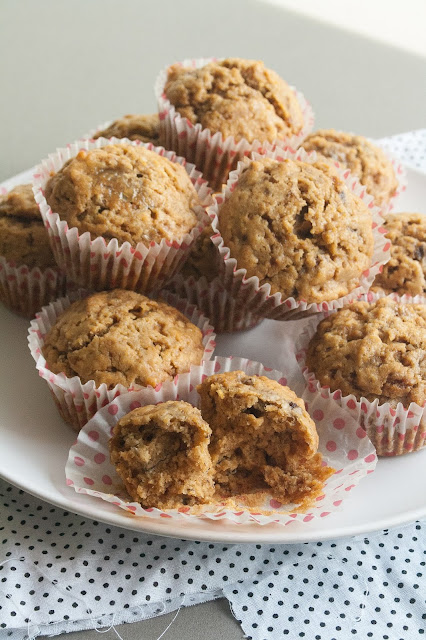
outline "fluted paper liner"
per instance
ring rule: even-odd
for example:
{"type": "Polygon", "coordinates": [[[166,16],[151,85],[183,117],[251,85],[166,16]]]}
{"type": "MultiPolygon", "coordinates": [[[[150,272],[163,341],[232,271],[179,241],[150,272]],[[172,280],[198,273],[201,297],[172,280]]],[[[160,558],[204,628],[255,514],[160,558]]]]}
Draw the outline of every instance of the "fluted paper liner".
{"type": "Polygon", "coordinates": [[[370,141],[379,147],[387,157],[391,163],[398,183],[398,186],[395,192],[391,197],[388,205],[384,209],[384,214],[393,213],[398,210],[397,207],[399,197],[406,191],[407,185],[407,173],[405,168],[400,159],[386,148],[379,145],[378,146],[376,141],[372,140],[370,141]]]}
{"type": "MultiPolygon", "coordinates": [[[[193,124],[179,113],[166,97],[164,91],[167,78],[168,67],[160,72],[155,84],[155,93],[157,98],[160,121],[160,138],[163,145],[169,149],[173,149],[189,161],[194,163],[203,174],[204,178],[208,180],[213,189],[220,189],[221,185],[225,182],[230,171],[236,167],[238,160],[252,152],[264,149],[272,150],[276,147],[297,149],[313,128],[314,120],[313,110],[301,92],[292,87],[303,113],[304,124],[302,130],[297,134],[271,142],[256,140],[250,144],[245,138],[237,142],[231,135],[224,139],[220,132],[213,134],[199,123],[193,124]]],[[[218,59],[216,58],[185,60],[181,63],[183,67],[199,68],[218,59]]]]}
{"type": "MultiPolygon", "coordinates": [[[[40,376],[47,382],[58,409],[63,419],[77,431],[101,408],[122,394],[134,389],[141,389],[140,385],[132,385],[129,389],[120,384],[109,390],[105,383],[97,387],[93,379],[84,384],[78,376],[69,378],[62,373],[56,374],[50,371],[42,354],[45,335],[54,324],[59,315],[69,307],[73,301],[86,297],[88,292],[80,290],[50,304],[42,309],[31,323],[29,328],[28,339],[29,347],[40,376]]],[[[204,349],[203,360],[209,360],[214,350],[215,345],[213,328],[208,319],[192,304],[169,292],[162,292],[162,300],[182,312],[194,324],[202,331],[204,349]]]]}
{"type": "Polygon", "coordinates": [[[191,519],[200,517],[215,520],[227,519],[237,523],[253,522],[259,524],[277,523],[287,525],[296,522],[308,523],[315,518],[322,518],[339,509],[342,502],[363,477],[375,470],[376,456],[368,438],[358,435],[358,424],[341,408],[327,403],[320,395],[306,407],[316,423],[319,435],[319,451],[323,454],[325,463],[337,471],[326,481],[323,494],[318,496],[308,511],[303,513],[298,512],[295,505],[283,505],[269,497],[261,508],[251,509],[242,504],[230,509],[222,505],[207,505],[195,514],[193,508],[185,506],[173,510],[145,509],[139,504],[130,500],[109,458],[108,443],[112,428],[123,415],[140,406],[170,400],[184,400],[197,406],[199,398],[195,388],[205,377],[218,372],[242,370],[251,375],[264,375],[286,385],[286,379],[283,373],[265,367],[259,363],[240,358],[216,358],[199,366],[192,366],[189,373],[177,375],[173,382],[168,382],[155,389],[150,388],[122,395],[98,412],[80,432],[76,443],[71,447],[65,472],[67,484],[77,492],[100,498],[139,517],[158,518],[182,518],[191,519]],[[326,446],[332,437],[335,444],[333,451],[326,446]]]}
{"type": "Polygon", "coordinates": [[[55,257],[59,265],[73,281],[85,288],[93,290],[104,290],[118,287],[145,293],[160,289],[179,269],[194,242],[208,221],[204,208],[211,203],[210,190],[200,172],[172,151],[167,151],[161,147],[155,147],[150,143],[113,138],[100,138],[96,140],[80,140],[54,152],[37,167],[33,179],[33,191],[46,227],[55,257]],[[104,147],[110,144],[125,144],[135,146],[142,146],[183,166],[187,172],[198,194],[201,204],[193,207],[198,219],[198,224],[180,240],[171,241],[163,239],[160,243],[151,242],[148,246],[140,242],[134,247],[128,242],[120,243],[115,237],[107,242],[102,236],[92,240],[89,232],[80,234],[76,227],[70,228],[57,212],[52,212],[44,195],[44,188],[52,174],[58,172],[69,159],[76,156],[79,151],[104,147]]]}
{"type": "Polygon", "coordinates": [[[271,288],[269,284],[261,285],[258,277],[254,276],[246,279],[247,269],[238,268],[237,259],[230,257],[230,249],[225,245],[218,226],[218,212],[221,205],[230,195],[237,184],[240,174],[251,161],[266,157],[281,161],[289,159],[312,163],[318,158],[315,152],[308,153],[302,149],[295,151],[277,149],[263,154],[253,153],[250,159],[246,158],[238,164],[237,169],[230,174],[228,182],[221,195],[215,197],[215,202],[208,210],[214,233],[212,240],[218,248],[220,256],[218,266],[220,279],[241,308],[257,316],[279,320],[294,320],[321,312],[340,308],[358,297],[369,289],[376,276],[390,257],[390,243],[385,237],[386,229],[382,226],[384,222],[381,209],[374,205],[373,198],[352,174],[347,170],[336,169],[350,191],[359,197],[370,210],[372,217],[372,228],[374,239],[374,250],[370,267],[361,274],[359,285],[346,295],[332,301],[315,303],[311,303],[291,297],[284,299],[281,293],[270,294],[271,288]]]}
{"type": "Polygon", "coordinates": [[[184,278],[181,274],[177,274],[166,288],[181,297],[187,299],[192,303],[209,318],[215,329],[216,333],[242,331],[250,329],[258,325],[263,319],[240,307],[238,303],[225,288],[221,280],[217,278],[209,282],[204,276],[198,279],[192,276],[184,278]]]}
{"type": "MultiPolygon", "coordinates": [[[[370,401],[363,397],[359,400],[352,394],[345,396],[338,390],[332,392],[329,387],[321,385],[313,372],[309,371],[305,363],[308,345],[313,336],[320,321],[330,313],[325,313],[311,319],[295,344],[296,359],[300,366],[307,385],[304,395],[309,403],[321,396],[329,405],[344,409],[359,425],[360,434],[364,430],[375,447],[378,456],[394,456],[416,451],[426,445],[426,407],[412,402],[407,409],[401,402],[393,408],[389,403],[379,404],[379,400],[370,401]]],[[[360,298],[371,303],[382,297],[389,297],[398,302],[426,304],[426,298],[419,296],[411,297],[407,295],[401,297],[394,293],[387,296],[382,293],[375,293],[369,292],[366,296],[360,298]]]]}
{"type": "Polygon", "coordinates": [[[65,275],[57,268],[42,269],[35,267],[31,269],[25,265],[15,266],[0,255],[0,301],[13,311],[28,318],[33,318],[36,312],[51,301],[57,298],[65,293],[65,275]]]}

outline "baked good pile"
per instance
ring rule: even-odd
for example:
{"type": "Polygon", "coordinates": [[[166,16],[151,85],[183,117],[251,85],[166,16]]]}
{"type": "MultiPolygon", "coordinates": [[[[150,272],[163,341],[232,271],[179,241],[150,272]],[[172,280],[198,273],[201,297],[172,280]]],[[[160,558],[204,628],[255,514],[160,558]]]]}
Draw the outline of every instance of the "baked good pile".
{"type": "MultiPolygon", "coordinates": [[[[426,283],[426,218],[422,213],[390,213],[402,188],[394,161],[365,137],[329,129],[313,131],[313,111],[303,95],[260,61],[232,58],[175,63],[159,74],[155,87],[159,113],[125,115],[43,159],[36,171],[32,185],[21,185],[0,196],[0,300],[13,311],[33,318],[29,344],[41,375],[46,379],[62,417],[77,431],[119,394],[172,381],[211,358],[216,332],[246,330],[267,318],[282,321],[307,318],[310,329],[299,347],[308,389],[313,393],[330,392],[330,407],[348,396],[358,410],[357,421],[383,456],[422,449],[426,439],[426,283]],[[364,403],[375,407],[381,419],[362,418],[364,403]]],[[[115,424],[110,444],[110,457],[131,498],[143,506],[167,509],[245,499],[245,505],[254,505],[261,494],[303,509],[319,496],[333,471],[318,452],[318,431],[302,400],[288,387],[267,377],[229,371],[207,377],[198,385],[199,407],[179,399],[137,407],[115,424]]]]}

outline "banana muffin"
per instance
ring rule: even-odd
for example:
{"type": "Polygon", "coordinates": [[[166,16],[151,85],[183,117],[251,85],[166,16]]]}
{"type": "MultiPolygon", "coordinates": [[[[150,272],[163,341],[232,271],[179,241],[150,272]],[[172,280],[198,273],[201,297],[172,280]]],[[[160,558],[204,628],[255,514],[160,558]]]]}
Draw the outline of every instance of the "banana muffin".
{"type": "Polygon", "coordinates": [[[231,136],[236,140],[245,139],[250,143],[256,140],[271,142],[297,134],[302,130],[304,123],[302,110],[294,92],[279,75],[265,67],[263,62],[236,58],[229,58],[224,60],[211,62],[200,68],[191,68],[176,64],[169,68],[164,91],[166,97],[179,113],[193,124],[199,124],[213,134],[220,132],[224,138],[231,136]]]}
{"type": "Polygon", "coordinates": [[[37,267],[44,269],[57,266],[51,249],[47,232],[44,226],[40,212],[34,198],[31,184],[17,186],[5,195],[0,195],[0,253],[8,262],[20,265],[25,265],[30,269],[37,267]]]}
{"type": "Polygon", "coordinates": [[[127,388],[134,386],[155,386],[166,380],[171,380],[176,374],[188,371],[192,364],[201,364],[204,352],[202,332],[176,309],[164,303],[151,300],[140,294],[127,290],[117,290],[95,293],[84,299],[76,301],[60,315],[45,337],[42,351],[48,369],[57,374],[62,372],[69,378],[79,375],[82,385],[93,379],[97,387],[104,383],[110,390],[119,384],[127,388]]]}
{"type": "Polygon", "coordinates": [[[426,215],[418,213],[399,213],[386,216],[384,226],[387,230],[386,237],[391,241],[391,256],[389,261],[384,265],[382,273],[377,275],[371,288],[374,291],[383,291],[387,293],[395,292],[401,295],[405,294],[414,295],[426,295],[426,215]]]}
{"type": "Polygon", "coordinates": [[[184,167],[142,146],[122,144],[113,144],[87,151],[82,149],[75,157],[70,159],[46,184],[45,195],[48,205],[72,228],[77,228],[80,233],[89,232],[92,239],[101,236],[108,241],[114,237],[121,243],[127,241],[135,247],[139,241],[147,245],[152,242],[180,240],[194,228],[198,221],[194,208],[200,202],[197,193],[184,167]]]}
{"type": "Polygon", "coordinates": [[[97,131],[93,137],[95,139],[102,137],[109,138],[113,137],[120,138],[127,138],[131,140],[139,140],[145,143],[150,142],[156,146],[159,146],[159,118],[158,114],[129,114],[112,122],[107,128],[97,131]]]}
{"type": "Polygon", "coordinates": [[[172,509],[187,505],[191,506],[211,501],[214,491],[212,465],[208,448],[211,432],[209,425],[204,421],[199,410],[186,402],[180,401],[168,401],[154,405],[148,405],[134,410],[120,419],[114,427],[112,437],[109,443],[111,461],[123,481],[130,496],[146,508],[172,509]]]}
{"type": "Polygon", "coordinates": [[[327,162],[319,161],[312,164],[288,159],[280,161],[269,158],[263,158],[249,163],[241,174],[233,190],[218,210],[218,226],[225,245],[230,249],[230,256],[237,260],[237,268],[247,269],[247,278],[258,276],[261,285],[270,284],[272,294],[280,292],[284,298],[291,297],[311,303],[334,300],[346,295],[358,286],[362,272],[370,266],[374,246],[371,213],[362,200],[350,191],[334,169],[327,162]]]}
{"type": "Polygon", "coordinates": [[[302,144],[303,148],[307,151],[316,151],[330,160],[337,161],[355,175],[373,197],[377,205],[381,206],[386,205],[395,194],[398,187],[398,182],[391,162],[382,150],[363,137],[331,129],[329,130],[319,130],[309,135],[302,144]]]}
{"type": "Polygon", "coordinates": [[[352,394],[359,400],[363,397],[372,402],[377,399],[380,404],[388,402],[394,407],[400,402],[407,408],[412,401],[422,406],[426,400],[426,305],[398,303],[388,298],[382,298],[373,303],[357,302],[345,307],[321,321],[309,344],[306,361],[306,367],[315,374],[321,385],[329,387],[332,392],[340,390],[343,396],[352,394]]]}
{"type": "Polygon", "coordinates": [[[305,409],[303,401],[288,388],[264,376],[250,376],[239,370],[209,376],[197,388],[201,401],[201,414],[212,430],[210,450],[218,499],[245,494],[269,494],[284,504],[295,503],[309,503],[322,491],[324,482],[334,470],[322,465],[322,456],[318,452],[318,437],[315,425],[305,409]]]}

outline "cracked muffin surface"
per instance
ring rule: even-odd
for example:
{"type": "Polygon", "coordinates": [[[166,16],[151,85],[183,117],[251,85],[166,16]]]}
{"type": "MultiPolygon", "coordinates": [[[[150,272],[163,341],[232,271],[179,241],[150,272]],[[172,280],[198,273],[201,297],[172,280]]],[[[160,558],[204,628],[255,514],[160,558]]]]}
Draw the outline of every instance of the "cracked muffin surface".
{"type": "Polygon", "coordinates": [[[426,399],[426,305],[400,304],[388,298],[381,298],[376,303],[355,302],[322,320],[309,344],[306,361],[306,365],[323,386],[329,386],[332,391],[340,390],[344,396],[352,394],[358,399],[364,397],[371,402],[378,398],[381,404],[387,402],[394,406],[400,402],[407,408],[412,401],[422,406],[426,399]]]}
{"type": "Polygon", "coordinates": [[[176,309],[164,303],[151,300],[140,294],[126,290],[114,290],[95,294],[75,302],[61,314],[46,336],[42,350],[48,368],[54,373],[63,373],[68,377],[79,376],[83,384],[93,379],[98,386],[104,382],[109,389],[118,384],[128,387],[135,385],[144,386],[155,386],[166,380],[171,380],[178,373],[188,371],[191,364],[200,364],[204,351],[201,331],[176,309]]]}
{"type": "Polygon", "coordinates": [[[383,267],[382,273],[376,276],[371,289],[375,291],[383,291],[387,293],[395,292],[401,295],[408,294],[413,296],[426,294],[426,215],[418,213],[400,213],[387,215],[384,226],[387,230],[386,236],[391,242],[391,258],[383,267]]]}
{"type": "Polygon", "coordinates": [[[305,150],[318,152],[325,157],[338,162],[350,170],[352,174],[356,176],[372,196],[378,205],[388,204],[391,198],[395,194],[398,187],[398,182],[391,162],[384,152],[364,137],[331,129],[329,130],[319,130],[307,136],[302,145],[305,150]]]}
{"type": "Polygon", "coordinates": [[[200,202],[197,193],[184,167],[141,146],[117,144],[87,151],[82,150],[65,164],[46,184],[45,193],[47,202],[53,211],[59,214],[60,218],[67,221],[70,228],[75,227],[82,233],[88,231],[93,239],[100,236],[108,240],[116,237],[120,243],[127,241],[134,246],[139,243],[159,242],[163,239],[170,240],[180,240],[195,227],[198,221],[194,208],[200,202]]]}
{"type": "Polygon", "coordinates": [[[31,184],[17,186],[5,195],[0,195],[0,253],[8,262],[25,265],[31,269],[37,267],[44,269],[57,266],[49,242],[48,233],[44,226],[41,215],[33,194],[31,184]]]}
{"type": "Polygon", "coordinates": [[[374,246],[371,215],[365,204],[355,195],[351,193],[337,173],[328,163],[319,161],[312,164],[287,159],[280,162],[267,157],[250,163],[240,176],[235,188],[219,209],[219,229],[231,256],[237,260],[237,268],[247,269],[247,277],[258,276],[261,285],[271,284],[271,294],[280,292],[284,298],[291,297],[309,302],[331,301],[345,295],[358,286],[362,272],[370,266],[374,246]]]}
{"type": "Polygon", "coordinates": [[[112,122],[109,126],[104,129],[97,131],[93,137],[95,139],[102,137],[109,138],[113,137],[120,138],[127,138],[131,140],[139,140],[145,143],[150,142],[156,146],[159,146],[159,118],[158,114],[129,114],[112,122]]]}
{"type": "Polygon", "coordinates": [[[245,139],[250,143],[255,140],[272,142],[277,139],[284,138],[300,132],[303,126],[303,116],[301,108],[294,92],[284,80],[272,70],[266,68],[263,62],[236,58],[229,58],[221,61],[211,62],[198,69],[183,67],[179,64],[173,65],[169,68],[164,92],[167,98],[180,114],[194,124],[199,123],[213,134],[220,132],[224,138],[232,135],[236,140],[245,139]]]}
{"type": "Polygon", "coordinates": [[[211,432],[209,425],[204,421],[199,410],[185,401],[168,401],[153,405],[148,405],[134,410],[122,417],[114,427],[112,437],[109,443],[111,461],[123,481],[130,496],[144,507],[156,507],[160,509],[178,508],[183,505],[189,506],[209,502],[213,495],[214,489],[211,459],[208,449],[211,432]]]}
{"type": "Polygon", "coordinates": [[[201,398],[201,414],[212,430],[210,449],[214,471],[217,499],[240,495],[253,494],[269,494],[284,504],[309,502],[322,491],[325,479],[331,475],[332,469],[322,466],[322,456],[318,452],[318,437],[315,425],[306,410],[303,402],[294,392],[275,381],[263,376],[248,375],[241,371],[234,371],[209,376],[196,388],[201,398]]]}

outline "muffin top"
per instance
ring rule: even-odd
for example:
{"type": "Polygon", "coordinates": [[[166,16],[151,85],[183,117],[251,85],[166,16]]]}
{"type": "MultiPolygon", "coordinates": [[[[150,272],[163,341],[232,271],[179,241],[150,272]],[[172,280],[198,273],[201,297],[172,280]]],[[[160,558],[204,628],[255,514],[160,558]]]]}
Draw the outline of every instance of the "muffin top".
{"type": "Polygon", "coordinates": [[[426,295],[426,216],[419,213],[400,213],[387,216],[384,226],[387,230],[386,236],[391,242],[391,256],[389,261],[384,265],[382,273],[376,276],[371,290],[384,291],[388,293],[395,292],[401,295],[405,294],[414,295],[426,295]]]}
{"type": "Polygon", "coordinates": [[[111,291],[96,293],[82,300],[76,301],[59,317],[46,336],[42,350],[48,368],[55,373],[63,373],[68,377],[79,376],[83,384],[93,379],[98,387],[104,382],[110,389],[119,383],[128,388],[133,385],[155,386],[164,381],[172,379],[176,374],[190,370],[190,364],[200,364],[204,352],[202,332],[180,312],[164,303],[151,300],[140,294],[131,291],[118,289],[111,291]]]}
{"type": "Polygon", "coordinates": [[[42,269],[57,266],[49,242],[48,233],[44,226],[38,206],[34,198],[31,184],[17,186],[5,195],[0,195],[0,254],[9,262],[19,265],[25,265],[31,269],[35,267],[42,269]]]}
{"type": "Polygon", "coordinates": [[[80,233],[88,231],[93,239],[100,236],[108,240],[116,237],[120,243],[127,241],[134,246],[139,242],[147,243],[165,240],[181,240],[197,223],[197,217],[193,209],[199,202],[198,196],[185,169],[181,166],[141,146],[117,144],[87,151],[82,150],[65,164],[46,184],[45,194],[48,205],[71,227],[77,227],[80,233]]]}
{"type": "Polygon", "coordinates": [[[377,205],[385,205],[395,193],[398,187],[398,182],[391,162],[382,150],[363,137],[331,129],[329,130],[318,130],[307,137],[301,146],[308,151],[315,151],[328,158],[341,164],[349,169],[359,180],[373,197],[377,205]]]}
{"type": "Polygon", "coordinates": [[[183,505],[193,505],[211,501],[214,489],[213,483],[211,459],[208,449],[211,431],[198,409],[184,401],[169,401],[138,408],[123,416],[114,427],[113,435],[109,443],[111,460],[132,498],[146,507],[169,508],[176,508],[183,505]]]}
{"type": "Polygon", "coordinates": [[[213,232],[211,224],[205,227],[203,231],[194,243],[180,273],[186,278],[191,277],[198,279],[204,276],[209,283],[219,274],[218,265],[218,251],[211,239],[213,232]]]}
{"type": "Polygon", "coordinates": [[[219,209],[219,229],[232,257],[237,260],[237,268],[247,269],[247,277],[258,276],[261,285],[270,283],[272,294],[280,291],[284,298],[291,297],[309,302],[317,302],[333,300],[345,295],[357,286],[362,272],[369,266],[373,252],[372,218],[366,205],[350,191],[329,163],[318,161],[313,164],[288,159],[282,162],[266,158],[250,163],[242,173],[233,191],[219,209]]]}
{"type": "Polygon", "coordinates": [[[272,142],[299,133],[303,126],[303,114],[294,92],[280,76],[265,67],[263,62],[236,58],[229,58],[221,61],[211,62],[198,69],[183,67],[177,63],[169,68],[164,92],[167,98],[180,114],[194,124],[199,123],[213,133],[220,132],[224,138],[232,135],[236,140],[245,139],[250,143],[255,140],[272,142]]]}
{"type": "Polygon", "coordinates": [[[394,406],[400,401],[407,408],[412,401],[422,406],[426,399],[426,305],[399,304],[388,298],[381,298],[376,303],[357,302],[347,306],[326,318],[319,324],[316,333],[310,342],[306,362],[308,369],[314,373],[321,385],[330,387],[331,391],[340,390],[344,396],[352,394],[358,399],[364,397],[371,402],[378,398],[380,404],[387,402],[394,406]]]}
{"type": "Polygon", "coordinates": [[[102,137],[109,138],[113,137],[120,138],[127,138],[131,140],[139,140],[145,143],[150,142],[158,147],[159,143],[159,118],[158,114],[129,114],[112,122],[107,128],[97,131],[93,137],[95,139],[102,137]]]}

